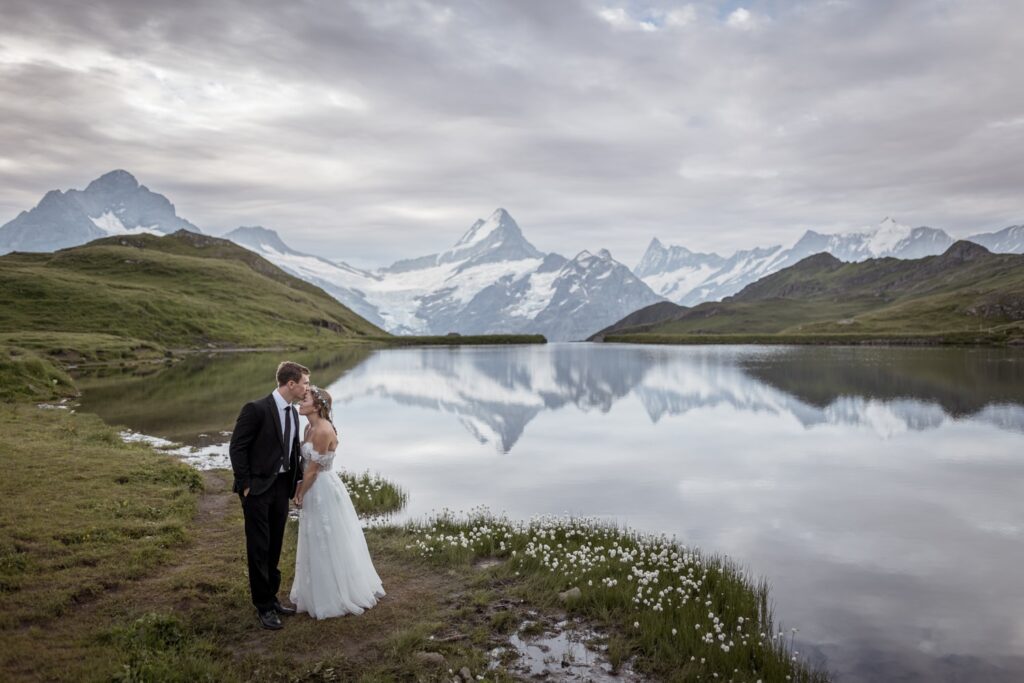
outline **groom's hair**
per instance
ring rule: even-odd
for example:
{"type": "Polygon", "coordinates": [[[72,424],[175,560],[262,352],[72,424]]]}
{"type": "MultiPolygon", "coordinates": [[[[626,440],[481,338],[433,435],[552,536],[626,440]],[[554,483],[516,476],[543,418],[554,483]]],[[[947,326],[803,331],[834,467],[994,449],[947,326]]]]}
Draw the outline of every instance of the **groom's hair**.
{"type": "Polygon", "coordinates": [[[290,361],[284,361],[279,364],[276,375],[278,386],[282,386],[286,384],[290,381],[300,382],[303,375],[310,375],[309,369],[297,363],[290,361]]]}

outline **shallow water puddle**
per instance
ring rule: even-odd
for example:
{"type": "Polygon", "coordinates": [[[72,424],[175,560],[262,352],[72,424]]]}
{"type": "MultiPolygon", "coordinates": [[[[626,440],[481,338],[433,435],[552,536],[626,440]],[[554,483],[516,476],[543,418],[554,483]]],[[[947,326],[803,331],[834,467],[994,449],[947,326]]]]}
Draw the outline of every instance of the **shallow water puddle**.
{"type": "MultiPolygon", "coordinates": [[[[228,451],[229,443],[225,442],[198,446],[182,445],[169,440],[124,429],[120,434],[121,438],[126,442],[140,442],[148,444],[152,447],[179,458],[197,470],[230,469],[231,465],[228,451]]],[[[220,440],[229,439],[231,432],[219,432],[220,440]]]]}
{"type": "Polygon", "coordinates": [[[618,673],[613,673],[611,665],[600,651],[604,647],[591,645],[599,641],[597,633],[568,621],[561,621],[555,624],[553,633],[549,630],[537,635],[519,635],[534,626],[535,622],[526,621],[520,627],[519,632],[509,638],[510,649],[502,646],[491,651],[491,655],[495,662],[508,659],[510,654],[517,658],[505,667],[511,672],[522,674],[531,678],[552,681],[587,681],[598,683],[638,682],[645,680],[626,666],[621,667],[618,673]]]}

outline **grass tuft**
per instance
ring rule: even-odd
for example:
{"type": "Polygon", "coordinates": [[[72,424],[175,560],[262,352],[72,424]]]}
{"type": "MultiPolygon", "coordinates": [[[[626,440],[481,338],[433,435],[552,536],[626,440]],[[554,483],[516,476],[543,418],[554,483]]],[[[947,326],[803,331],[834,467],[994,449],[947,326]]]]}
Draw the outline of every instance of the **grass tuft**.
{"type": "Polygon", "coordinates": [[[48,401],[75,396],[77,392],[71,379],[66,372],[52,361],[34,352],[14,347],[0,347],[0,402],[29,401],[48,401]]]}
{"type": "Polygon", "coordinates": [[[367,472],[358,475],[343,471],[338,473],[347,488],[359,517],[383,518],[404,508],[408,499],[408,495],[406,491],[378,475],[367,472]]]}
{"type": "Polygon", "coordinates": [[[152,681],[182,682],[203,681],[215,682],[225,680],[227,672],[216,660],[216,651],[214,647],[195,635],[189,627],[177,616],[165,614],[151,613],[138,618],[128,626],[114,628],[100,638],[128,659],[112,677],[114,681],[129,683],[152,681]]]}

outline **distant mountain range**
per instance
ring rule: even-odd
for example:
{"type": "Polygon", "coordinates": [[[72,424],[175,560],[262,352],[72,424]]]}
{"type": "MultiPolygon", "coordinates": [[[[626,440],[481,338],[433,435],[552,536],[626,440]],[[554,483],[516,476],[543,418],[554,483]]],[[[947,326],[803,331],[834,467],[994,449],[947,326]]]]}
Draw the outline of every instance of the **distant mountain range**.
{"type": "MultiPolygon", "coordinates": [[[[814,254],[825,252],[844,262],[857,262],[872,258],[892,257],[902,259],[914,259],[944,253],[956,240],[942,230],[926,227],[911,228],[886,217],[875,229],[830,235],[808,231],[789,249],[777,246],[740,251],[727,258],[713,253],[696,253],[679,246],[665,246],[655,237],[634,272],[656,292],[670,301],[686,306],[724,299],[763,277],[791,266],[814,254]]],[[[1024,253],[1024,226],[1012,226],[998,232],[977,234],[967,238],[994,252],[1007,253],[1024,253]]]]}
{"type": "Polygon", "coordinates": [[[554,341],[581,339],[635,309],[660,300],[640,279],[603,249],[595,255],[583,250],[571,260],[557,254],[543,254],[527,241],[513,218],[503,209],[496,210],[487,220],[477,220],[448,251],[396,262],[373,273],[290,249],[275,232],[260,227],[236,229],[224,237],[259,253],[288,272],[320,286],[368,320],[398,334],[445,334],[453,331],[465,334],[511,333],[539,333],[554,341]]]}
{"type": "Polygon", "coordinates": [[[939,333],[986,329],[988,334],[1003,325],[1014,328],[1007,333],[1019,338],[1024,317],[1024,254],[994,254],[981,245],[968,241],[957,241],[939,255],[911,259],[873,258],[858,262],[844,262],[828,253],[817,253],[744,287],[740,292],[719,302],[706,302],[693,307],[664,303],[638,310],[592,337],[601,340],[611,335],[776,334],[802,335],[813,334],[864,333],[876,336],[939,333]]]}
{"type": "MultiPolygon", "coordinates": [[[[572,258],[539,252],[526,238],[509,213],[499,208],[489,218],[477,220],[450,249],[443,252],[399,261],[371,272],[290,248],[275,231],[260,226],[236,228],[224,237],[261,255],[284,270],[323,289],[371,323],[397,334],[541,333],[553,341],[581,339],[651,304],[668,301],[687,306],[723,299],[766,276],[794,265],[811,255],[826,252],[845,262],[890,256],[906,260],[941,253],[955,241],[944,231],[927,227],[909,228],[888,218],[872,230],[830,235],[807,231],[792,247],[772,246],[740,251],[726,257],[711,253],[697,253],[653,239],[639,264],[632,271],[604,249],[594,254],[584,250],[572,258]]],[[[85,190],[49,191],[38,205],[0,228],[0,254],[12,251],[53,251],[108,236],[130,234],[169,234],[181,229],[199,233],[199,228],[177,215],[172,202],[142,185],[127,171],[115,170],[91,182],[85,190]]],[[[1024,253],[1024,225],[973,236],[969,239],[997,252],[1024,253]]]]}

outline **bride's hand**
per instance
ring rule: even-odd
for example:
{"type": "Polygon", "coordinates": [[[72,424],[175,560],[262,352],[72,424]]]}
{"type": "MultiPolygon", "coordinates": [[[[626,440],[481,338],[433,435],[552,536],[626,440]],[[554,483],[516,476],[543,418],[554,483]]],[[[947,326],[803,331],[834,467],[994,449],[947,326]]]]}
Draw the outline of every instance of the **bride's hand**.
{"type": "Polygon", "coordinates": [[[300,508],[302,507],[302,503],[303,497],[301,492],[297,493],[294,499],[295,505],[300,508]]]}

